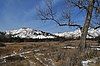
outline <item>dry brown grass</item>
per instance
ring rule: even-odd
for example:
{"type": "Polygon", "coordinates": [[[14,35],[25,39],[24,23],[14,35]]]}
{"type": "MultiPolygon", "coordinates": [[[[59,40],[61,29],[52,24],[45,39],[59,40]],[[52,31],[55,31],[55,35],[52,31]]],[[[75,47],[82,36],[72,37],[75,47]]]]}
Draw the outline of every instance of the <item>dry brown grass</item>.
{"type": "MultiPolygon", "coordinates": [[[[18,63],[18,61],[13,62],[16,64],[17,62],[19,65],[20,66],[28,66],[30,65],[29,60],[30,60],[35,63],[34,66],[44,66],[43,64],[43,63],[47,64],[51,65],[47,62],[49,61],[44,60],[44,58],[48,59],[52,59],[53,63],[57,66],[80,66],[81,59],[82,60],[84,60],[99,56],[100,56],[100,52],[98,52],[100,51],[96,52],[92,50],[88,50],[87,52],[78,52],[80,51],[74,48],[72,49],[63,48],[63,47],[68,45],[76,47],[77,45],[78,47],[79,41],[80,40],[76,40],[74,41],[58,42],[28,42],[16,43],[12,43],[10,44],[6,43],[7,45],[6,47],[1,49],[0,47],[0,55],[3,55],[10,54],[14,51],[16,52],[20,52],[23,50],[24,51],[32,50],[33,52],[29,54],[24,55],[28,57],[26,60],[21,61],[21,63],[18,63]],[[44,62],[42,63],[38,60],[37,61],[36,57],[40,59],[42,61],[44,62]],[[37,55],[39,54],[44,54],[42,55],[37,55]],[[23,64],[26,63],[26,65],[23,64]],[[21,48],[22,50],[20,50],[21,48]],[[36,51],[37,50],[39,51],[36,51]]],[[[87,43],[89,45],[97,45],[99,44],[95,41],[88,40],[87,43]]],[[[98,64],[93,66],[99,66],[100,64],[100,63],[96,63],[98,64]]],[[[14,65],[12,66],[17,66],[15,65],[14,65]]],[[[7,66],[9,66],[8,64],[7,66]]]]}

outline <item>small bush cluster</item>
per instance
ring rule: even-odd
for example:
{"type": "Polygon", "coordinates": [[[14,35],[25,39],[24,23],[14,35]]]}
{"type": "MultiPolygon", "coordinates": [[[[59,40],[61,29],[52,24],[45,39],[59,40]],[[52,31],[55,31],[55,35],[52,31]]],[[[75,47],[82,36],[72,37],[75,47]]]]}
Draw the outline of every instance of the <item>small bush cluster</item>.
{"type": "Polygon", "coordinates": [[[100,46],[100,36],[96,37],[95,40],[97,40],[100,46]]]}
{"type": "Polygon", "coordinates": [[[6,45],[4,43],[0,42],[0,47],[5,47],[6,45]]]}

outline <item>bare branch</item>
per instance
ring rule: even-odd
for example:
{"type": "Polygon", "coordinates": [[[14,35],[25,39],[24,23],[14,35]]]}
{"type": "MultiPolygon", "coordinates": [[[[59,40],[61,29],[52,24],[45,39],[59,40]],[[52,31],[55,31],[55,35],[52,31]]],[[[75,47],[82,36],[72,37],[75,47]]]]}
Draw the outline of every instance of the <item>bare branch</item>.
{"type": "Polygon", "coordinates": [[[97,29],[100,28],[100,24],[99,26],[97,26],[93,29],[97,29]]]}
{"type": "Polygon", "coordinates": [[[52,1],[48,2],[50,1],[46,1],[47,8],[45,9],[47,10],[41,10],[39,7],[38,14],[41,20],[46,20],[44,21],[49,20],[51,20],[55,22],[60,26],[74,26],[75,28],[75,26],[81,29],[82,29],[81,25],[75,24],[75,23],[71,21],[71,18],[70,13],[65,13],[63,10],[63,17],[62,15],[63,18],[68,20],[68,22],[65,21],[65,23],[61,23],[62,21],[61,19],[60,21],[55,18],[55,14],[54,14],[52,5],[52,1]]]}
{"type": "Polygon", "coordinates": [[[82,3],[83,0],[79,0],[77,3],[70,0],[66,0],[71,3],[75,6],[76,6],[80,9],[86,9],[87,11],[87,7],[84,5],[82,3]]]}

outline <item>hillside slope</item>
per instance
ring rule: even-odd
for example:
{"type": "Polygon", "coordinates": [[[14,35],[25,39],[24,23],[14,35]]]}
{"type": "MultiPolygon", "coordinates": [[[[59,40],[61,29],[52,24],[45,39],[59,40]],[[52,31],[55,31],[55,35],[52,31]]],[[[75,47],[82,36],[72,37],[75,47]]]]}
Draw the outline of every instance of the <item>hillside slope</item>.
{"type": "Polygon", "coordinates": [[[29,28],[19,28],[21,29],[14,30],[6,31],[6,34],[9,35],[9,34],[13,35],[13,37],[27,38],[38,39],[50,38],[54,38],[54,35],[46,32],[40,31],[42,30],[37,30],[29,28]]]}

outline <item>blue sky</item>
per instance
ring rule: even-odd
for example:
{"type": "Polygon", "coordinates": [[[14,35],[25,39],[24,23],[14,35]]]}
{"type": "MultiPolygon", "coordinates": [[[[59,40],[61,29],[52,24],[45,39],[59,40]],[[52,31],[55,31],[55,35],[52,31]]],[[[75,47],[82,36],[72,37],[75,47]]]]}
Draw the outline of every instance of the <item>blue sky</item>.
{"type": "MultiPolygon", "coordinates": [[[[13,29],[17,29],[23,27],[29,27],[35,29],[43,30],[44,31],[53,33],[57,32],[61,32],[73,30],[73,28],[65,27],[67,26],[61,27],[56,24],[57,23],[51,22],[53,21],[43,23],[41,20],[37,19],[38,17],[36,13],[36,7],[37,5],[41,5],[43,4],[42,1],[44,0],[0,0],[0,30],[3,31],[13,29]]],[[[55,0],[54,7],[57,12],[58,10],[57,14],[58,13],[65,8],[64,1],[65,0],[55,0]]],[[[79,18],[77,15],[77,19],[74,18],[72,19],[80,22],[80,25],[83,20],[81,19],[85,17],[83,17],[79,18]]],[[[74,10],[73,13],[77,13],[77,10],[74,10]]],[[[78,14],[74,15],[75,16],[78,14]]]]}

